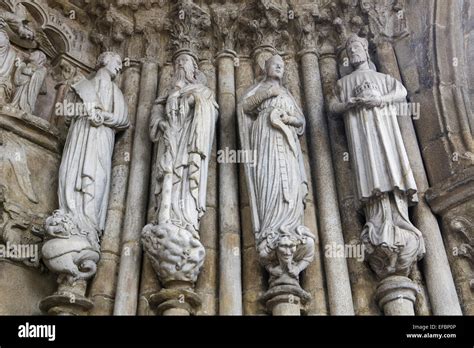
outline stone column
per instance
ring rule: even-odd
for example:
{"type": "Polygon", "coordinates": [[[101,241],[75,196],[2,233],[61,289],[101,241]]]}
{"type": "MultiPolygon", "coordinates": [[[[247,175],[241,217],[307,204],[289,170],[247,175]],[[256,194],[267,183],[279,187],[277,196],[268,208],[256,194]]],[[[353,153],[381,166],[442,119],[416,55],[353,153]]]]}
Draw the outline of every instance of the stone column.
{"type": "MultiPolygon", "coordinates": [[[[155,310],[151,308],[150,301],[151,296],[159,292],[162,288],[156,275],[149,257],[145,253],[143,257],[140,285],[140,289],[138,309],[138,315],[156,315],[155,310]]],[[[171,63],[165,63],[160,70],[160,74],[158,86],[158,95],[167,87],[172,77],[173,67],[171,63]]],[[[156,180],[157,171],[157,167],[155,164],[157,147],[156,144],[153,148],[153,153],[151,163],[151,175],[150,179],[149,192],[153,193],[156,180]]],[[[150,194],[149,197],[147,217],[147,222],[152,223],[156,213],[156,198],[154,194],[150,194]]]]}
{"type": "MultiPolygon", "coordinates": [[[[219,273],[219,315],[242,315],[242,294],[240,257],[241,253],[239,204],[238,193],[238,172],[236,163],[218,163],[219,211],[220,258],[219,273]]],[[[218,151],[237,150],[236,118],[235,113],[236,101],[235,97],[234,62],[237,54],[231,50],[223,50],[217,56],[217,98],[219,106],[218,137],[218,151]]]]}
{"type": "MultiPolygon", "coordinates": [[[[217,148],[216,140],[214,140],[208,169],[208,179],[206,201],[206,212],[203,216],[200,223],[200,235],[201,241],[206,251],[206,255],[202,269],[195,286],[195,289],[202,302],[201,308],[197,311],[196,315],[216,315],[218,312],[219,283],[218,285],[219,270],[218,237],[218,201],[217,192],[218,188],[217,175],[217,160],[216,156],[217,148]]],[[[209,88],[216,93],[216,70],[210,59],[200,60],[199,66],[202,72],[206,75],[209,88]]]]}
{"type": "Polygon", "coordinates": [[[104,232],[101,242],[101,258],[97,267],[97,273],[92,282],[90,287],[89,296],[94,303],[94,307],[91,309],[90,314],[95,315],[112,315],[115,295],[115,290],[117,283],[117,273],[120,260],[120,240],[125,212],[126,206],[128,180],[129,174],[136,112],[137,108],[140,79],[140,67],[137,61],[133,61],[124,71],[123,76],[122,90],[128,106],[129,117],[131,125],[123,134],[118,134],[112,160],[112,177],[111,188],[107,212],[107,218],[104,232]]]}
{"type": "Polygon", "coordinates": [[[151,107],[156,97],[157,90],[158,64],[151,62],[144,62],[142,66],[139,101],[137,113],[133,149],[131,157],[131,164],[124,229],[122,238],[120,264],[114,310],[114,315],[135,315],[137,310],[140,267],[142,249],[140,243],[141,229],[145,225],[151,155],[151,144],[148,130],[151,107]]]}
{"type": "MultiPolygon", "coordinates": [[[[323,266],[324,248],[322,253],[319,239],[319,231],[317,221],[317,212],[313,185],[313,181],[308,178],[308,193],[305,200],[304,223],[313,233],[315,237],[315,258],[301,274],[301,283],[303,289],[310,293],[312,300],[303,308],[303,312],[309,315],[328,315],[327,302],[327,298],[323,266]]],[[[299,67],[294,54],[288,54],[285,58],[285,62],[287,78],[287,87],[296,100],[297,103],[301,108],[303,104],[301,95],[302,91],[299,71],[299,67]]],[[[306,177],[311,179],[311,168],[308,150],[308,141],[309,137],[303,136],[300,138],[301,148],[303,155],[306,177]]]]}
{"type": "MultiPolygon", "coordinates": [[[[309,150],[314,170],[313,174],[315,183],[320,232],[324,250],[325,245],[344,245],[337,195],[329,138],[327,122],[324,112],[324,105],[318,57],[316,52],[312,50],[300,51],[305,101],[307,113],[310,144],[309,150]]],[[[324,259],[328,292],[330,314],[335,315],[353,315],[354,311],[348,270],[345,258],[325,258],[324,259]]]]}
{"type": "MultiPolygon", "coordinates": [[[[244,169],[243,165],[239,165],[239,172],[240,206],[242,237],[242,279],[243,315],[262,315],[266,314],[265,308],[259,300],[265,291],[265,269],[260,265],[255,245],[255,237],[253,231],[252,220],[249,202],[248,191],[246,185],[244,169]]],[[[244,93],[252,84],[254,80],[252,61],[249,57],[239,56],[236,71],[235,82],[236,80],[236,97],[239,101],[244,93]]]]}
{"type": "Polygon", "coordinates": [[[387,316],[406,315],[415,316],[414,307],[417,293],[419,289],[410,278],[402,276],[389,276],[380,282],[377,287],[375,295],[375,299],[379,306],[387,316]]]}
{"type": "MultiPolygon", "coordinates": [[[[426,281],[431,304],[435,315],[458,315],[462,314],[453,279],[443,242],[438,222],[425,200],[425,193],[429,186],[415,131],[411,117],[399,117],[399,124],[402,135],[418,189],[419,202],[412,210],[414,224],[423,234],[426,247],[426,254],[423,261],[424,274],[426,281]]],[[[390,74],[400,81],[401,79],[396,57],[391,43],[383,42],[377,46],[377,56],[379,63],[379,68],[381,72],[390,74]]]]}
{"type": "Polygon", "coordinates": [[[470,167],[462,173],[452,176],[445,182],[429,189],[427,193],[427,199],[433,211],[442,217],[442,224],[444,240],[448,256],[454,277],[455,284],[461,303],[464,315],[474,315],[474,298],[473,294],[474,286],[474,269],[472,245],[472,241],[474,229],[474,224],[472,220],[474,216],[474,167],[470,167]]]}
{"type": "Polygon", "coordinates": [[[81,315],[86,315],[89,310],[93,307],[93,303],[86,296],[87,284],[87,280],[77,280],[74,284],[70,285],[64,282],[58,284],[58,288],[55,293],[41,300],[39,307],[41,311],[50,315],[66,316],[81,315]]]}
{"type": "MultiPolygon", "coordinates": [[[[139,300],[138,311],[138,315],[157,315],[150,304],[150,297],[154,294],[158,293],[162,288],[160,284],[148,255],[144,254],[142,265],[139,300]]],[[[165,63],[160,70],[160,74],[158,86],[158,95],[167,87],[172,77],[173,67],[171,63],[165,63]]],[[[155,165],[157,146],[153,146],[153,151],[151,163],[151,175],[150,179],[149,192],[154,192],[154,185],[156,181],[157,170],[157,166],[155,165]]],[[[149,197],[147,217],[147,222],[152,223],[156,213],[156,198],[154,194],[150,194],[149,197]]]]}
{"type": "Polygon", "coordinates": [[[287,293],[294,289],[289,289],[284,293],[280,293],[274,294],[270,297],[263,297],[266,301],[266,306],[271,312],[273,316],[300,316],[301,314],[302,302],[300,297],[287,293]]]}

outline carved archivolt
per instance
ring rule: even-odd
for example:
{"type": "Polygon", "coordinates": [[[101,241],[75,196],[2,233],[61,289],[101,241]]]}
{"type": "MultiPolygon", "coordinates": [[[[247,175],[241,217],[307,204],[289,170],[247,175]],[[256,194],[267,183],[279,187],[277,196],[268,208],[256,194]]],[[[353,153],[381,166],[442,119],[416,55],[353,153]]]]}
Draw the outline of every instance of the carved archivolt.
{"type": "Polygon", "coordinates": [[[46,53],[50,58],[54,58],[60,54],[70,52],[74,44],[75,36],[69,27],[55,14],[49,11],[37,0],[20,1],[16,0],[8,0],[0,10],[0,23],[10,35],[12,41],[19,46],[29,49],[35,48],[40,49],[46,53]]]}

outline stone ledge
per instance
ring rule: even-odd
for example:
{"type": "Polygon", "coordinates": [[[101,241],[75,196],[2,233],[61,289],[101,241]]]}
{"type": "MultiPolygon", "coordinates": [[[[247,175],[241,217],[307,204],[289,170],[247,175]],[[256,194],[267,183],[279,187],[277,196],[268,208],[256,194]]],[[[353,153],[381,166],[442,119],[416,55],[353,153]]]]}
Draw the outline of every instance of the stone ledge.
{"type": "Polygon", "coordinates": [[[465,202],[474,199],[474,167],[469,167],[461,173],[453,175],[441,183],[432,187],[426,191],[425,197],[431,208],[435,213],[439,214],[465,202]]]}
{"type": "Polygon", "coordinates": [[[45,120],[36,116],[24,112],[6,105],[0,107],[0,128],[5,129],[42,147],[59,154],[61,153],[65,138],[62,137],[58,129],[45,120]]]}

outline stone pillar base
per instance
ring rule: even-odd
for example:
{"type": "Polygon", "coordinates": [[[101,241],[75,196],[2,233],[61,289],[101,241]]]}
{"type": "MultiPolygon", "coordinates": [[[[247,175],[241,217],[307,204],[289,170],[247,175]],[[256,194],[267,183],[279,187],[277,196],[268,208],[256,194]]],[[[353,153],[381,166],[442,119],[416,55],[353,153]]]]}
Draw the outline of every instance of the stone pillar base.
{"type": "Polygon", "coordinates": [[[420,292],[418,287],[410,278],[403,276],[389,276],[381,281],[378,285],[375,294],[375,299],[381,309],[386,316],[405,315],[415,315],[414,310],[414,306],[416,299],[417,292],[420,292]]]}
{"type": "Polygon", "coordinates": [[[71,285],[67,284],[60,284],[57,291],[52,295],[45,298],[40,302],[39,307],[42,312],[49,315],[87,315],[87,313],[93,306],[93,302],[84,296],[87,288],[87,282],[83,280],[80,280],[71,285]]]}
{"type": "Polygon", "coordinates": [[[149,299],[151,308],[155,310],[158,315],[169,316],[184,316],[195,315],[201,306],[201,298],[195,293],[193,289],[189,287],[177,286],[178,287],[164,288],[156,293],[151,295],[149,299]]]}
{"type": "Polygon", "coordinates": [[[274,316],[283,315],[288,315],[299,316],[304,309],[306,304],[311,300],[311,295],[299,287],[292,285],[279,285],[269,289],[262,297],[260,300],[265,304],[267,308],[274,316]]]}

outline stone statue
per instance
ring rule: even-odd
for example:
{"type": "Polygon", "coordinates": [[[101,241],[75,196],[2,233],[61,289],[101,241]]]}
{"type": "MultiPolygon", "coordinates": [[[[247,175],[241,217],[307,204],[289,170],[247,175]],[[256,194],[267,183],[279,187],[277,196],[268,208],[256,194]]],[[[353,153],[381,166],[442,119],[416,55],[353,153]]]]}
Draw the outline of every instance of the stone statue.
{"type": "Polygon", "coordinates": [[[255,151],[256,162],[245,164],[246,178],[251,205],[253,226],[256,240],[256,245],[260,260],[270,274],[269,282],[270,288],[283,285],[291,285],[300,292],[299,275],[313,259],[315,237],[303,223],[304,209],[304,200],[308,190],[301,148],[298,137],[304,133],[305,125],[304,116],[290,92],[282,84],[284,69],[283,59],[278,55],[274,55],[265,62],[265,75],[263,79],[248,90],[238,103],[238,119],[241,145],[244,151],[255,151]]]}
{"type": "Polygon", "coordinates": [[[70,101],[81,105],[84,112],[70,117],[70,127],[64,148],[59,173],[59,183],[58,187],[59,207],[45,222],[46,240],[42,249],[43,258],[51,270],[61,275],[66,274],[70,282],[80,279],[87,279],[95,274],[96,263],[99,258],[99,239],[104,229],[110,185],[112,158],[114,146],[115,132],[129,127],[127,105],[120,89],[113,81],[122,69],[121,56],[112,52],[105,52],[99,56],[97,73],[90,79],[83,78],[72,85],[72,96],[70,101]]]}
{"type": "Polygon", "coordinates": [[[22,39],[31,41],[35,39],[35,34],[34,30],[30,27],[30,23],[28,17],[28,12],[26,8],[22,3],[14,1],[12,4],[12,12],[6,11],[0,8],[0,29],[4,27],[8,26],[11,31],[20,38],[22,39]]]}
{"type": "Polygon", "coordinates": [[[425,250],[424,240],[420,231],[410,222],[408,214],[408,205],[417,201],[417,189],[398,123],[396,103],[403,102],[407,94],[406,90],[402,84],[391,76],[371,70],[367,40],[354,34],[347,40],[346,48],[348,57],[354,71],[338,81],[336,87],[339,100],[330,105],[334,113],[343,113],[346,131],[354,173],[358,198],[363,205],[366,221],[361,237],[368,253],[368,260],[371,267],[380,278],[395,275],[407,276],[415,262],[423,257],[425,250]]]}
{"type": "Polygon", "coordinates": [[[205,84],[205,77],[198,69],[197,60],[190,51],[184,49],[175,54],[174,65],[174,76],[170,85],[156,101],[151,115],[150,134],[152,141],[157,143],[157,155],[156,159],[157,175],[154,192],[157,202],[157,215],[154,223],[148,225],[143,229],[142,240],[146,251],[149,255],[161,281],[164,286],[176,281],[183,281],[190,285],[194,284],[204,261],[205,251],[200,241],[199,232],[199,222],[206,209],[206,194],[209,158],[214,137],[215,125],[218,115],[218,107],[213,93],[205,84]]]}
{"type": "Polygon", "coordinates": [[[47,71],[46,67],[44,66],[46,62],[46,55],[40,51],[34,51],[30,56],[26,63],[24,61],[18,66],[14,75],[14,80],[16,91],[11,105],[29,113],[33,113],[37,97],[43,84],[47,71]]]}
{"type": "Polygon", "coordinates": [[[16,53],[11,46],[8,35],[4,30],[0,30],[0,104],[4,104],[8,103],[11,99],[12,91],[13,90],[12,77],[14,69],[16,57],[16,53]]]}

